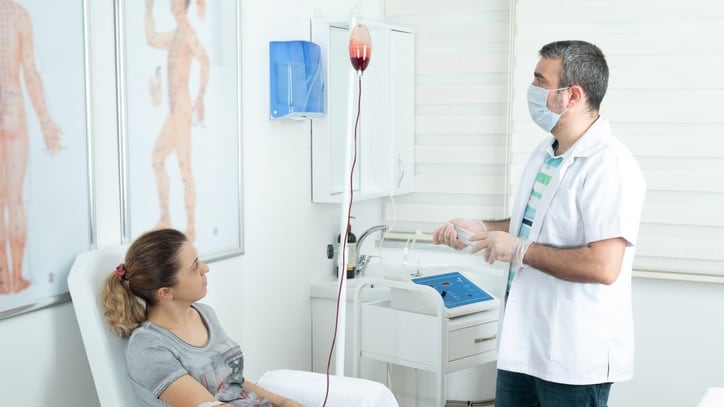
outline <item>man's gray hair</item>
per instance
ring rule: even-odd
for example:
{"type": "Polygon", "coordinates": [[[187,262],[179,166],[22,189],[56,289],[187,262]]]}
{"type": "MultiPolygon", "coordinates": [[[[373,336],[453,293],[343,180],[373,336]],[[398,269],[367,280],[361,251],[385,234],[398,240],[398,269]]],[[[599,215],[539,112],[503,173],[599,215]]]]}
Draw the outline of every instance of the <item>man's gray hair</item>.
{"type": "Polygon", "coordinates": [[[607,90],[609,72],[607,63],[604,55],[598,47],[585,41],[558,41],[544,45],[539,52],[540,57],[548,59],[562,59],[562,67],[559,82],[560,88],[576,85],[580,86],[587,95],[589,108],[598,112],[603,98],[607,90]]]}

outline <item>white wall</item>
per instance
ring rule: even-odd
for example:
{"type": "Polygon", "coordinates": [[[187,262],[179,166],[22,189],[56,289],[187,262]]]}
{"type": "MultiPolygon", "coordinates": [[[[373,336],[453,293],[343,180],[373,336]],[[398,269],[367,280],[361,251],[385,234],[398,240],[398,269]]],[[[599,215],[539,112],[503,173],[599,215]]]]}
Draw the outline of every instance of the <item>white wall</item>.
{"type": "MultiPolygon", "coordinates": [[[[332,241],[338,232],[339,206],[311,204],[310,126],[308,122],[272,122],[268,118],[268,41],[309,39],[309,19],[317,13],[346,20],[351,5],[360,5],[367,17],[381,18],[381,1],[300,0],[296,1],[275,2],[241,2],[244,177],[244,213],[245,255],[211,264],[207,301],[215,307],[229,334],[240,342],[246,356],[246,376],[253,380],[266,370],[279,367],[311,369],[311,357],[309,283],[332,273],[332,262],[326,259],[326,244],[332,241]]],[[[67,303],[0,321],[0,381],[3,390],[0,399],[2,405],[98,406],[98,402],[71,303],[67,303]]],[[[120,237],[115,112],[113,34],[113,0],[93,0],[90,7],[93,90],[94,138],[98,247],[119,243],[120,237]]],[[[358,233],[381,220],[381,202],[356,203],[353,209],[358,233]]]]}
{"type": "MultiPolygon", "coordinates": [[[[309,124],[269,122],[268,118],[268,41],[308,38],[308,20],[318,8],[333,16],[346,16],[349,2],[330,0],[288,0],[282,13],[279,2],[242,2],[244,182],[245,255],[211,265],[208,302],[215,306],[231,335],[241,342],[247,358],[247,376],[252,379],[269,369],[280,367],[308,369],[310,365],[309,283],[331,272],[331,262],[325,258],[325,246],[337,233],[338,206],[311,204],[309,124]]],[[[723,285],[637,279],[633,282],[637,346],[636,379],[613,386],[611,406],[694,406],[706,387],[724,384],[724,324],[720,324],[724,304],[723,285]]],[[[0,321],[0,376],[2,405],[98,406],[71,303],[65,304],[0,321]]],[[[98,241],[100,247],[117,243],[120,238],[115,127],[113,60],[113,12],[111,0],[93,0],[91,7],[94,90],[94,137],[98,241]]],[[[381,201],[355,205],[358,231],[381,220],[381,201]]],[[[381,0],[364,1],[363,9],[368,16],[381,16],[381,0]]],[[[487,386],[493,377],[481,377],[487,386]]]]}
{"type": "Polygon", "coordinates": [[[713,386],[724,387],[724,325],[721,321],[724,310],[724,285],[707,283],[633,278],[633,299],[636,346],[634,377],[632,381],[615,384],[612,388],[609,405],[620,407],[654,406],[661,407],[696,406],[705,389],[713,386]]]}

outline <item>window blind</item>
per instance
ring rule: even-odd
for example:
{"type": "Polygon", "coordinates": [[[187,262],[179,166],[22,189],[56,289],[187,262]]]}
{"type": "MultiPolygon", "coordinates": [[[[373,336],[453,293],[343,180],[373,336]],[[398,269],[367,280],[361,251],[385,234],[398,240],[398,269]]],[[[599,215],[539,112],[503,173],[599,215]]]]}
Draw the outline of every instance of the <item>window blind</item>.
{"type": "Polygon", "coordinates": [[[456,216],[493,218],[510,216],[508,204],[516,192],[524,163],[542,135],[529,118],[524,95],[538,58],[537,51],[546,42],[563,39],[583,39],[599,45],[607,56],[611,72],[608,92],[600,112],[611,121],[615,134],[630,148],[640,163],[648,184],[635,264],[636,269],[678,275],[724,276],[724,168],[724,58],[724,3],[706,0],[656,2],[645,0],[611,0],[589,1],[554,0],[543,3],[533,0],[501,1],[435,1],[387,0],[384,7],[389,22],[415,28],[417,36],[415,192],[385,204],[385,217],[400,231],[432,231],[439,223],[456,216]],[[510,121],[506,115],[509,90],[512,95],[510,121]],[[512,64],[508,64],[508,48],[512,48],[512,64]],[[514,16],[514,30],[509,27],[510,15],[514,16]]]}
{"type": "Polygon", "coordinates": [[[385,216],[396,232],[430,232],[441,223],[454,217],[495,218],[506,216],[508,152],[508,122],[510,11],[509,0],[386,0],[385,7],[387,23],[414,28],[416,35],[415,174],[414,192],[388,200],[385,205],[385,216]]]}
{"type": "Polygon", "coordinates": [[[630,148],[638,160],[648,184],[634,269],[679,274],[724,276],[724,74],[724,2],[693,0],[670,0],[665,2],[609,0],[588,2],[555,0],[544,2],[533,0],[517,0],[515,7],[515,22],[513,80],[513,111],[512,118],[510,192],[514,195],[522,169],[532,148],[538,143],[542,134],[528,117],[525,94],[538,58],[537,51],[547,42],[564,39],[581,39],[597,44],[607,57],[610,70],[609,88],[600,112],[609,119],[615,134],[630,148]]]}

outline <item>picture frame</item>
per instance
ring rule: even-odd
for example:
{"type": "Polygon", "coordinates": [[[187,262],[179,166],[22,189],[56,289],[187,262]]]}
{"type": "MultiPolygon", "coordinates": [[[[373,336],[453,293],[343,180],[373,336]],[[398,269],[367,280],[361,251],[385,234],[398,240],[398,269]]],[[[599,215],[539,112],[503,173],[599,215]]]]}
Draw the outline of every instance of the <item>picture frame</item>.
{"type": "Polygon", "coordinates": [[[141,1],[116,0],[117,68],[119,79],[119,149],[121,157],[122,241],[128,243],[148,230],[171,227],[186,233],[199,252],[199,257],[208,262],[243,254],[241,78],[240,13],[238,2],[223,2],[203,0],[141,1]]]}
{"type": "Polygon", "coordinates": [[[67,283],[67,276],[78,253],[94,249],[96,244],[95,217],[92,175],[92,160],[90,92],[88,29],[88,0],[14,0],[12,6],[16,8],[11,21],[0,21],[1,36],[19,39],[17,43],[8,42],[10,49],[20,43],[24,52],[0,51],[4,58],[18,57],[21,66],[17,77],[3,79],[0,88],[10,89],[20,87],[18,93],[4,96],[5,112],[12,112],[8,119],[16,119],[16,127],[7,126],[3,131],[19,144],[5,143],[0,147],[10,153],[0,165],[9,165],[3,170],[7,176],[0,183],[6,183],[8,192],[20,184],[21,207],[10,207],[17,196],[6,198],[0,219],[4,235],[0,267],[6,266],[7,274],[0,276],[0,320],[70,300],[67,283]],[[22,97],[15,108],[10,107],[19,93],[22,97]],[[26,150],[17,148],[27,141],[26,150]]]}

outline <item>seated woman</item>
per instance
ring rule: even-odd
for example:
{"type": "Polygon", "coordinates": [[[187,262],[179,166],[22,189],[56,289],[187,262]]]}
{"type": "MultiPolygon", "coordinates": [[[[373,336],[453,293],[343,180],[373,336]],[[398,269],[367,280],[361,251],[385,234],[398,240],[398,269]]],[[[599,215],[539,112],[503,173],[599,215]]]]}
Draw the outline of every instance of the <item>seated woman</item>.
{"type": "Polygon", "coordinates": [[[299,403],[271,392],[243,379],[243,354],[238,344],[229,338],[220,325],[214,312],[209,306],[197,302],[206,295],[208,266],[198,259],[196,250],[183,233],[171,228],[147,232],[133,242],[127,252],[124,264],[120,264],[106,279],[103,290],[103,302],[106,318],[117,335],[129,338],[126,357],[129,374],[136,392],[146,406],[198,407],[217,406],[247,406],[302,407],[299,403]]]}

